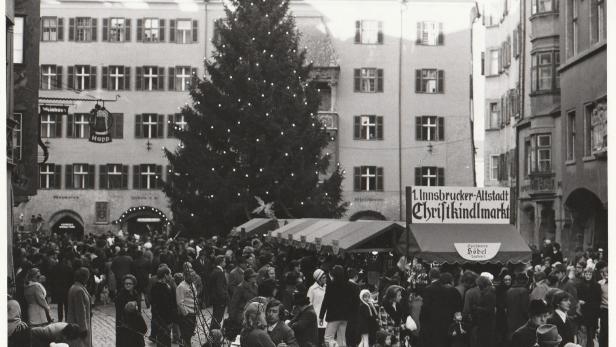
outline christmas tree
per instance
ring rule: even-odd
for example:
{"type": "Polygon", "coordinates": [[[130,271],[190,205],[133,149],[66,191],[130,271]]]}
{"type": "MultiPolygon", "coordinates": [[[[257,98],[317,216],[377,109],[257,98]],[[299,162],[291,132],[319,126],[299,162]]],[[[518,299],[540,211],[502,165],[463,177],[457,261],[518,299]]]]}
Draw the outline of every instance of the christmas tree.
{"type": "Polygon", "coordinates": [[[258,206],[257,197],[269,205],[278,218],[296,218],[309,217],[340,218],[348,205],[341,201],[342,172],[337,166],[329,178],[318,181],[326,173],[329,159],[322,151],[330,139],[318,116],[319,97],[315,87],[310,84],[311,66],[305,64],[305,51],[298,49],[299,34],[296,30],[293,17],[289,15],[289,0],[237,0],[226,7],[226,20],[216,22],[218,38],[214,43],[215,51],[213,57],[205,63],[208,75],[204,80],[195,79],[191,88],[192,105],[186,105],[182,110],[187,126],[175,131],[181,143],[174,152],[164,150],[172,168],[164,187],[174,215],[174,224],[187,232],[207,235],[222,234],[252,217],[251,212],[258,206]]]}

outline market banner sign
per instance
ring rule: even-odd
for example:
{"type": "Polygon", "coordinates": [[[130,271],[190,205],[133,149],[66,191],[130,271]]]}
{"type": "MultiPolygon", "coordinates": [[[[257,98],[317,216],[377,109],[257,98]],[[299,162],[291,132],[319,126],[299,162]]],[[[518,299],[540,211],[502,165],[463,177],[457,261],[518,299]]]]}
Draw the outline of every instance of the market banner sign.
{"type": "Polygon", "coordinates": [[[410,186],[406,188],[407,224],[436,224],[440,223],[447,224],[509,224],[511,216],[510,210],[511,200],[510,188],[502,187],[454,187],[442,186],[438,187],[418,186],[410,186]]]}
{"type": "Polygon", "coordinates": [[[454,243],[455,248],[457,252],[463,259],[471,261],[485,261],[494,258],[500,249],[501,243],[454,243]]]}

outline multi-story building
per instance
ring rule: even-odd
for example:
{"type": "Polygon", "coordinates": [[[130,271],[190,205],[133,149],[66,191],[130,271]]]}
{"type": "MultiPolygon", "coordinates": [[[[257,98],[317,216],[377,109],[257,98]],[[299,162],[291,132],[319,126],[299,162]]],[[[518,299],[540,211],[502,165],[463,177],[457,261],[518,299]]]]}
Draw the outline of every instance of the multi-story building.
{"type": "Polygon", "coordinates": [[[572,251],[579,247],[584,249],[601,247],[607,249],[608,242],[607,207],[608,198],[607,183],[607,6],[608,0],[566,0],[560,2],[560,17],[557,18],[560,36],[558,51],[560,55],[560,65],[558,69],[560,76],[561,106],[558,112],[561,119],[560,126],[556,131],[561,140],[555,149],[561,152],[563,157],[559,165],[562,172],[562,181],[559,189],[562,193],[562,201],[564,212],[564,224],[560,240],[565,250],[572,251]]]}
{"type": "MultiPolygon", "coordinates": [[[[204,76],[203,59],[214,53],[211,41],[217,39],[214,23],[224,18],[223,1],[198,1],[174,2],[153,0],[141,3],[96,1],[56,1],[42,4],[41,81],[41,97],[78,99],[65,110],[50,108],[41,114],[41,135],[49,151],[49,159],[40,169],[40,189],[37,197],[20,208],[23,215],[41,214],[51,230],[102,231],[123,227],[136,231],[147,227],[160,229],[172,216],[158,180],[169,174],[161,148],[179,145],[173,137],[173,126],[185,126],[177,109],[190,99],[185,90],[193,75],[204,76]],[[99,99],[114,100],[103,105],[112,114],[111,143],[89,143],[88,115],[99,99]]],[[[404,188],[409,185],[474,185],[470,111],[471,41],[469,16],[474,3],[467,1],[314,1],[292,1],[291,6],[301,37],[300,46],[308,51],[307,60],[314,65],[313,79],[321,93],[320,113],[333,139],[326,150],[332,154],[332,165],[340,164],[347,175],[343,183],[344,199],[351,203],[347,217],[404,218],[404,188]]]]}

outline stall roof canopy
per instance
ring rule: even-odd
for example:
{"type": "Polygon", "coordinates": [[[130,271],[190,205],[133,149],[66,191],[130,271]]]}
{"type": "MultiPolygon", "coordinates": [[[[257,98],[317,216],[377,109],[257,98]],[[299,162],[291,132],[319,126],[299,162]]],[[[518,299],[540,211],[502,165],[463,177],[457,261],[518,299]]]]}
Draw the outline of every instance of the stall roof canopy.
{"type": "Polygon", "coordinates": [[[237,227],[231,232],[230,236],[235,236],[240,234],[243,228],[245,232],[248,235],[255,233],[264,233],[268,231],[276,229],[279,226],[275,220],[268,218],[254,218],[250,220],[237,227]]]}
{"type": "Polygon", "coordinates": [[[453,224],[412,224],[410,227],[411,231],[409,240],[410,244],[409,251],[426,262],[453,263],[462,263],[475,262],[461,257],[456,250],[454,243],[500,243],[500,248],[493,258],[479,263],[518,263],[529,262],[531,258],[531,250],[518,232],[513,226],[506,224],[475,224],[471,225],[453,224]]]}

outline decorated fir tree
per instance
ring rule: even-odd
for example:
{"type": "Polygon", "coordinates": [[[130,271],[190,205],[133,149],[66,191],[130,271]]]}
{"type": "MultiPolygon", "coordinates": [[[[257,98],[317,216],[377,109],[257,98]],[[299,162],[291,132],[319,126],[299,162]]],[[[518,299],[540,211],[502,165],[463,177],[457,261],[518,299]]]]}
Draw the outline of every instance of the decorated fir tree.
{"type": "Polygon", "coordinates": [[[216,50],[212,59],[206,61],[207,77],[194,83],[191,92],[193,103],[181,109],[188,126],[176,132],[181,144],[174,152],[165,151],[172,168],[164,189],[170,200],[176,226],[190,233],[209,234],[222,234],[252,217],[251,213],[258,205],[256,196],[264,201],[278,218],[324,217],[337,218],[345,212],[347,204],[341,201],[341,188],[342,174],[337,166],[331,176],[319,182],[319,178],[326,173],[329,158],[322,153],[330,138],[317,116],[319,97],[315,87],[310,84],[310,66],[305,64],[305,51],[298,49],[299,34],[296,30],[293,17],[289,15],[289,0],[237,0],[226,9],[226,20],[216,22],[216,30],[220,33],[214,43],[216,50]]]}

